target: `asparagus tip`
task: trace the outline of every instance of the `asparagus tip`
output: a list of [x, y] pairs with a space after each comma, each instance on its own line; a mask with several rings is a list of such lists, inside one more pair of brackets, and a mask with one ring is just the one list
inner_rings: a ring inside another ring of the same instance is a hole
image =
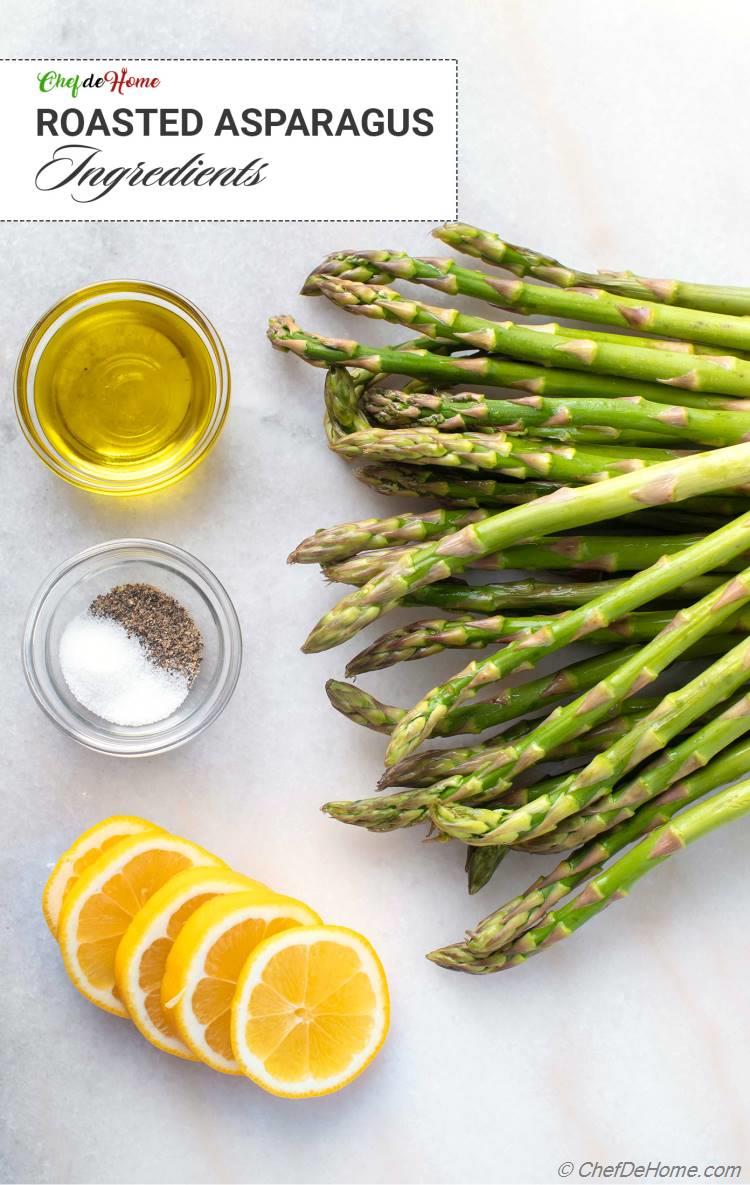
[[426, 953], [426, 958], [430, 961], [443, 968], [454, 971], [464, 971], [468, 968], [460, 960], [460, 954], [457, 958], [453, 953], [459, 948], [455, 947], [446, 947]]
[[300, 290], [300, 295], [307, 296], [320, 295], [320, 269], [315, 269], [306, 278]]

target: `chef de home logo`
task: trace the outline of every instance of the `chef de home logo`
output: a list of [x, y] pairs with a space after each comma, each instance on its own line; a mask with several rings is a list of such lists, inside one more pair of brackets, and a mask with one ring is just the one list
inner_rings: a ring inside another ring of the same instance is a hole
[[59, 89], [65, 91], [74, 98], [78, 97], [80, 92], [93, 89], [104, 90], [112, 94], [124, 95], [129, 89], [146, 90], [153, 90], [159, 87], [161, 80], [155, 76], [139, 76], [131, 73], [126, 66], [106, 70], [103, 74], [96, 75], [93, 72], [83, 77], [79, 74], [69, 75], [50, 69], [37, 74], [38, 89], [43, 93], [49, 93]]

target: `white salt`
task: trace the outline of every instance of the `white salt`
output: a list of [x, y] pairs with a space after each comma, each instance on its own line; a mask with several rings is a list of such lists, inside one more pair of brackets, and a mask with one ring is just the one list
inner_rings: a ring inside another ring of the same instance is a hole
[[123, 726], [134, 726], [150, 724], [170, 716], [186, 698], [190, 687], [185, 677], [158, 667], [137, 638], [129, 636], [122, 626], [110, 618], [93, 616], [86, 613], [71, 620], [65, 629], [60, 640], [59, 657], [64, 680], [74, 697], [94, 714], [112, 723]]

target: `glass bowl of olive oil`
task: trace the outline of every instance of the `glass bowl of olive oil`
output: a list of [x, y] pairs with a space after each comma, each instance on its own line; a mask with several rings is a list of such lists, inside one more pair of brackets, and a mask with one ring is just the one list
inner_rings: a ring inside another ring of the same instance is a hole
[[16, 411], [24, 434], [36, 453], [59, 476], [82, 489], [108, 495], [133, 495], [156, 491], [181, 479], [201, 462], [217, 439], [227, 415], [230, 393], [229, 365], [221, 339], [204, 314], [187, 299], [156, 284], [137, 281], [108, 281], [79, 290], [57, 303], [35, 325], [22, 348], [15, 374]]

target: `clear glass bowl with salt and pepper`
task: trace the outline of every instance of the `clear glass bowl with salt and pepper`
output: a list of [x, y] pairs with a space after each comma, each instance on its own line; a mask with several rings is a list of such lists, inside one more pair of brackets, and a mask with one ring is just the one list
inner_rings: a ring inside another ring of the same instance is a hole
[[54, 569], [38, 591], [29, 610], [23, 641], [24, 670], [31, 690], [44, 712], [63, 730], [85, 747], [107, 754], [134, 757], [164, 752], [186, 743], [216, 719], [231, 698], [241, 667], [242, 646], [239, 622], [231, 598], [212, 572], [191, 554], [171, 544], [145, 539], [118, 539], [85, 550]]

